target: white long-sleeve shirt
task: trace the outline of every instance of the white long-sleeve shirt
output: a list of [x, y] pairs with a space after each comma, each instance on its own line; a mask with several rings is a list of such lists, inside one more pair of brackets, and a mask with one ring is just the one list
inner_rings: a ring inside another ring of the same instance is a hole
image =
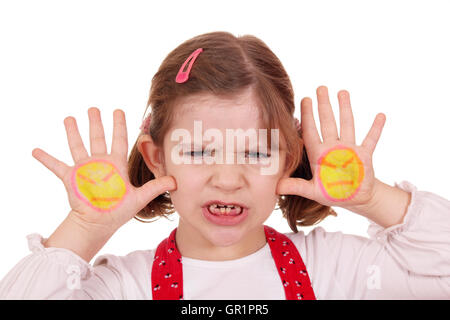
[[[303, 231], [286, 233], [298, 249], [306, 266], [317, 299], [450, 299], [450, 201], [430, 192], [420, 191], [409, 182], [405, 181], [395, 185], [412, 194], [411, 201], [402, 223], [386, 228], [380, 226], [371, 221], [368, 230], [369, 238], [337, 232], [327, 232], [321, 227], [317, 227], [305, 236]], [[31, 254], [21, 260], [5, 277], [0, 283], [0, 299], [152, 299], [151, 273], [154, 254], [156, 249], [135, 251], [125, 256], [101, 255], [90, 265], [70, 250], [59, 248], [45, 248], [42, 244], [44, 239], [37, 233], [27, 236]], [[285, 299], [285, 293], [267, 242], [263, 248], [243, 258], [225, 261], [205, 261], [183, 257], [184, 300], [198, 299]]]

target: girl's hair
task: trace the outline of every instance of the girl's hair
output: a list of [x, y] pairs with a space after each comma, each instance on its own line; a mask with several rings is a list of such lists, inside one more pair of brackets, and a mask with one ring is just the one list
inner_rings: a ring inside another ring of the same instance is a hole
[[[247, 89], [252, 89], [259, 101], [262, 119], [267, 128], [278, 128], [280, 132], [280, 139], [284, 139], [286, 150], [286, 169], [290, 176], [309, 180], [313, 177], [301, 134], [295, 127], [293, 114], [295, 110], [293, 89], [287, 73], [279, 60], [263, 41], [250, 35], [236, 37], [228, 32], [212, 32], [197, 36], [184, 42], [170, 53], [164, 60], [153, 78], [146, 110], [151, 106], [151, 120], [149, 131], [140, 134], [149, 134], [156, 146], [162, 148], [164, 138], [174, 116], [177, 102], [189, 95], [207, 93], [226, 98], [237, 94]], [[292, 195], [279, 196], [278, 206], [293, 232], [298, 232], [297, 226], [309, 226], [318, 223], [329, 215], [336, 215], [335, 211], [328, 207], [306, 198]], [[128, 162], [128, 171], [131, 184], [138, 188], [155, 177], [146, 165], [137, 147], [137, 141], [132, 149]], [[147, 219], [158, 217], [167, 217], [175, 211], [168, 192], [158, 196], [137, 214], [135, 218], [143, 222], [154, 222]], [[187, 82], [180, 84], [175, 82], [176, 75], [184, 61], [198, 48], [203, 48], [203, 52], [196, 59]]]

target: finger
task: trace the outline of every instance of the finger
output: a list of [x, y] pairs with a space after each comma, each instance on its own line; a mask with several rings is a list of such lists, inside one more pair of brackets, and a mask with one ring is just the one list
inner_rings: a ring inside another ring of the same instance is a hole
[[314, 189], [313, 180], [308, 181], [300, 178], [285, 178], [278, 181], [277, 189], [276, 193], [280, 195], [295, 195], [304, 197], [313, 200], [314, 194]]
[[88, 154], [85, 148], [80, 135], [75, 118], [71, 117], [67, 117], [64, 121], [64, 125], [65, 125], [68, 142], [72, 157], [75, 163], [76, 163], [83, 159], [88, 157]]
[[123, 157], [126, 160], [128, 152], [128, 145], [127, 130], [125, 116], [124, 112], [121, 110], [115, 110], [113, 114], [113, 136], [111, 152], [112, 154], [116, 154]]
[[95, 156], [96, 155], [103, 155], [107, 153], [107, 149], [105, 139], [104, 130], [99, 109], [93, 107], [88, 110], [89, 124], [90, 141], [90, 145], [91, 155]]
[[174, 178], [170, 176], [166, 176], [151, 180], [138, 189], [136, 195], [136, 200], [137, 210], [139, 210], [146, 206], [147, 204], [159, 195], [167, 191], [171, 191], [176, 190], [177, 186], [176, 187], [176, 182]]
[[62, 180], [69, 167], [64, 163], [55, 158], [44, 151], [38, 148], [37, 148], [32, 151], [32, 156], [40, 162], [52, 172], [59, 178]]
[[338, 133], [336, 123], [331, 105], [329, 99], [327, 86], [320, 86], [317, 90], [318, 110], [320, 122], [320, 126], [322, 135], [323, 142], [330, 141], [334, 141], [338, 140]]
[[312, 100], [307, 97], [302, 99], [301, 104], [301, 124], [302, 136], [304, 140], [307, 149], [311, 148], [311, 146], [322, 143], [316, 126], [313, 114], [312, 104]]
[[348, 91], [344, 90], [338, 91], [338, 97], [340, 113], [340, 140], [351, 144], [355, 144], [355, 134], [354, 119], [351, 107], [350, 101], [350, 97]]
[[386, 120], [386, 116], [382, 113], [378, 113], [373, 123], [371, 128], [368, 133], [362, 144], [362, 147], [367, 148], [371, 155], [374, 151], [377, 143], [380, 137]]

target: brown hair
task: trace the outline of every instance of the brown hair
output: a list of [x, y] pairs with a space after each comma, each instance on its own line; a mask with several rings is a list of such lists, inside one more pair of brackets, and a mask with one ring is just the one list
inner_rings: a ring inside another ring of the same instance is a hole
[[[262, 120], [268, 128], [279, 128], [280, 138], [285, 140], [287, 169], [291, 176], [311, 180], [312, 173], [300, 131], [296, 131], [293, 114], [295, 110], [293, 89], [287, 73], [279, 60], [263, 41], [251, 35], [236, 37], [228, 32], [212, 32], [197, 36], [181, 44], [166, 57], [153, 78], [146, 110], [151, 106], [151, 121], [148, 132], [156, 146], [162, 148], [164, 137], [171, 124], [177, 100], [195, 94], [208, 93], [224, 97], [231, 96], [249, 88], [253, 89], [260, 102]], [[309, 226], [318, 223], [329, 215], [337, 215], [332, 209], [307, 198], [291, 195], [284, 195], [279, 198], [278, 205], [292, 230], [298, 233], [297, 226]], [[137, 141], [132, 149], [128, 162], [130, 182], [137, 188], [148, 181], [155, 178], [146, 165], [137, 147]], [[166, 217], [175, 212], [169, 194], [165, 193], [154, 199], [136, 215], [136, 219], [144, 222], [156, 217]], [[187, 82], [179, 84], [174, 81], [181, 66], [188, 56], [198, 48], [203, 48], [203, 52], [196, 59]]]

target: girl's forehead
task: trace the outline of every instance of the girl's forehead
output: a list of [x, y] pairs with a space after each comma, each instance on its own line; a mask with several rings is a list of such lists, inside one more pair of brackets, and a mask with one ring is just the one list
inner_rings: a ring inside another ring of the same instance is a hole
[[178, 102], [175, 106], [174, 122], [180, 124], [186, 124], [195, 120], [201, 120], [207, 122], [217, 122], [223, 124], [230, 122], [233, 126], [240, 125], [246, 127], [257, 127], [262, 126], [261, 109], [257, 101], [250, 96], [231, 97], [231, 98], [220, 97], [209, 94], [196, 97], [190, 97]]
[[220, 95], [205, 91], [194, 94], [189, 95], [180, 99], [180, 102], [193, 103], [191, 102], [204, 103], [214, 102], [221, 103], [219, 102], [228, 103], [233, 103], [237, 104], [246, 103], [250, 101], [256, 101], [256, 96], [255, 91], [251, 88], [246, 88], [234, 93], [222, 94]]

